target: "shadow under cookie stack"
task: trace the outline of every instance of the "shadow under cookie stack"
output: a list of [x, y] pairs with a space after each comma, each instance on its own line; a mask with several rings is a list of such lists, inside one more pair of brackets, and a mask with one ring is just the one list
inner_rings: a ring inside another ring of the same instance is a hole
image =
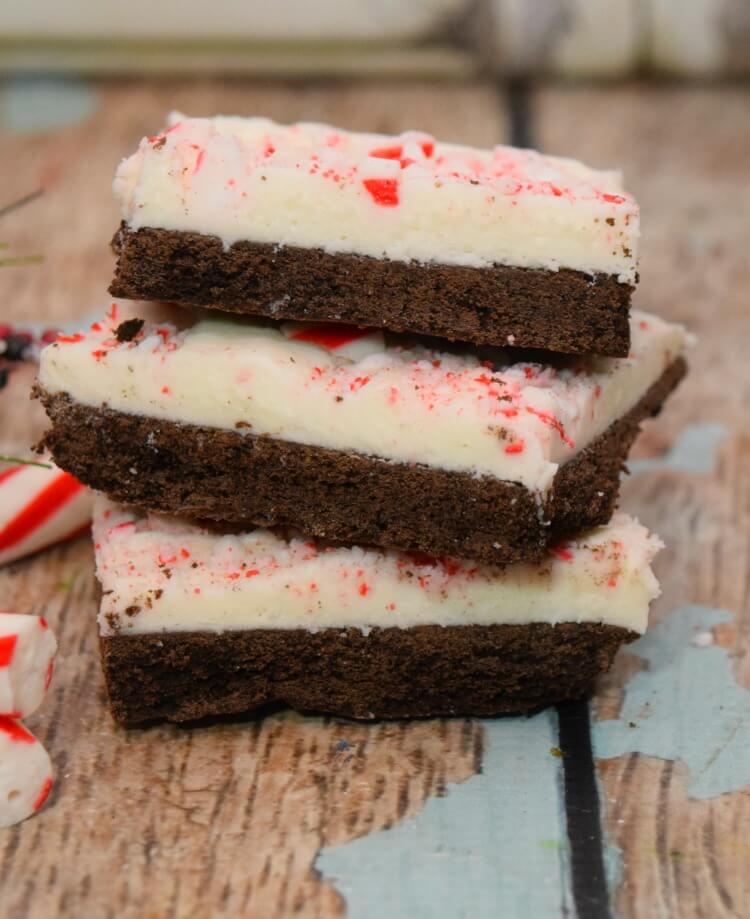
[[119, 167], [114, 185], [124, 219], [113, 241], [118, 260], [107, 312], [84, 333], [61, 337], [42, 352], [37, 390], [52, 423], [45, 442], [59, 465], [99, 492], [94, 519], [102, 660], [113, 716], [126, 725], [245, 712], [279, 701], [298, 709], [364, 718], [520, 713], [584, 694], [623, 644], [643, 633], [658, 586], [650, 566], [660, 541], [616, 507], [620, 472], [643, 419], [656, 413], [684, 373], [685, 330], [630, 308], [639, 232], [639, 209], [616, 173], [595, 171], [577, 162], [506, 147], [487, 151], [441, 143], [417, 131], [396, 137], [352, 133], [313, 123], [282, 126], [260, 119], [172, 117], [165, 131], [146, 139]]

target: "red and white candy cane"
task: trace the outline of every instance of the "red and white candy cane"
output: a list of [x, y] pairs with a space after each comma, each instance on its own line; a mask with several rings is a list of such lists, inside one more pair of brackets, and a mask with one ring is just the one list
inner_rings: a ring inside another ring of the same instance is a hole
[[90, 492], [73, 477], [53, 465], [49, 468], [26, 464], [7, 467], [0, 471], [0, 565], [13, 561], [83, 532], [90, 524], [93, 499]]
[[40, 706], [52, 678], [57, 642], [43, 617], [5, 612], [0, 612], [0, 716], [16, 719], [28, 717]]
[[53, 775], [50, 757], [38, 739], [18, 721], [0, 715], [0, 827], [12, 826], [39, 811], [47, 799], [53, 787]]

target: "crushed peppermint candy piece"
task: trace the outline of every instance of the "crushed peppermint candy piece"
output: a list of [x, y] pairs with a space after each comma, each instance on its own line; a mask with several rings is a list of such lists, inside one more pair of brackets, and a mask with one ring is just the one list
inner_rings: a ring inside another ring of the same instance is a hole
[[8, 827], [20, 822], [39, 811], [48, 798], [53, 786], [52, 764], [48, 753], [35, 736], [16, 720], [0, 715], [0, 827]]
[[281, 324], [281, 331], [287, 339], [316, 345], [347, 360], [358, 361], [372, 354], [385, 352], [385, 339], [381, 330], [363, 328], [339, 323], [311, 323], [289, 322]]
[[0, 716], [16, 719], [28, 717], [40, 706], [52, 679], [57, 642], [43, 617], [1, 611], [0, 616]]

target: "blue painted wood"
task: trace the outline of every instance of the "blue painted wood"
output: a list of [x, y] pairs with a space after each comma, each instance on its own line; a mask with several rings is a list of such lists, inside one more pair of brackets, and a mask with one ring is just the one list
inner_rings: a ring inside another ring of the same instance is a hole
[[731, 661], [725, 648], [704, 644], [704, 638], [714, 626], [734, 619], [730, 612], [700, 605], [686, 605], [677, 609], [627, 649], [648, 662], [648, 669], [637, 673], [628, 682], [619, 719], [594, 722], [592, 732], [595, 757], [610, 758], [636, 752], [664, 759], [684, 761], [690, 771], [688, 795], [695, 798], [708, 798], [750, 786], [750, 691], [738, 684], [733, 675]]
[[72, 77], [43, 78], [39, 77], [17, 77], [6, 81], [0, 95], [0, 120], [5, 130], [12, 134], [33, 133], [78, 123], [91, 116], [96, 110], [98, 103], [98, 94], [87, 83]]
[[729, 434], [728, 426], [720, 423], [698, 422], [686, 426], [677, 437], [671, 447], [663, 456], [638, 460], [629, 460], [627, 464], [631, 475], [664, 469], [697, 474], [709, 474], [716, 468], [716, 451]]
[[530, 718], [484, 720], [484, 752], [481, 773], [450, 789], [445, 797], [429, 799], [420, 813], [388, 830], [365, 836], [345, 845], [321, 850], [316, 868], [337, 887], [346, 900], [348, 919], [434, 919], [439, 916], [448, 919], [544, 919], [561, 916], [571, 909], [568, 866], [569, 854], [563, 808], [561, 758], [550, 752], [557, 747], [557, 716], [551, 710]]

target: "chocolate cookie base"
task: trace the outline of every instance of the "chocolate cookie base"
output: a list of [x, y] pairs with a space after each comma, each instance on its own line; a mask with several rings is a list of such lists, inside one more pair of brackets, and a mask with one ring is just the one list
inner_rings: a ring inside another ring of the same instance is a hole
[[638, 635], [623, 628], [591, 623], [535, 624], [374, 629], [366, 636], [358, 629], [326, 629], [314, 634], [305, 630], [257, 630], [222, 632], [176, 632], [141, 635], [118, 635], [101, 637], [101, 657], [112, 713], [119, 722], [129, 725], [158, 720], [185, 721], [211, 716], [249, 712], [276, 701], [304, 712], [322, 712], [359, 719], [467, 715], [485, 716], [530, 712], [543, 706], [585, 695], [596, 676], [608, 669], [618, 648]]
[[65, 394], [52, 395], [37, 389], [53, 424], [41, 443], [50, 450], [56, 463], [86, 484], [117, 501], [167, 513], [214, 520], [296, 528], [305, 534], [330, 540], [468, 558], [497, 565], [524, 560], [539, 561], [550, 542], [609, 521], [619, 492], [620, 472], [643, 418], [658, 412], [664, 400], [686, 372], [685, 362], [678, 358], [632, 410], [557, 472], [552, 493], [541, 510], [533, 493], [521, 485], [489, 477], [401, 463], [214, 428], [182, 424], [81, 405]]
[[575, 354], [627, 355], [630, 342], [628, 315], [632, 287], [609, 275], [591, 275], [568, 269], [554, 271], [502, 266], [474, 268], [433, 263], [404, 262], [288, 246], [239, 242], [226, 249], [219, 238], [181, 231], [146, 228], [133, 231], [123, 224], [112, 241], [118, 260], [110, 293], [123, 298], [170, 301], [280, 319], [336, 321], [429, 335], [483, 345], [515, 346]]

